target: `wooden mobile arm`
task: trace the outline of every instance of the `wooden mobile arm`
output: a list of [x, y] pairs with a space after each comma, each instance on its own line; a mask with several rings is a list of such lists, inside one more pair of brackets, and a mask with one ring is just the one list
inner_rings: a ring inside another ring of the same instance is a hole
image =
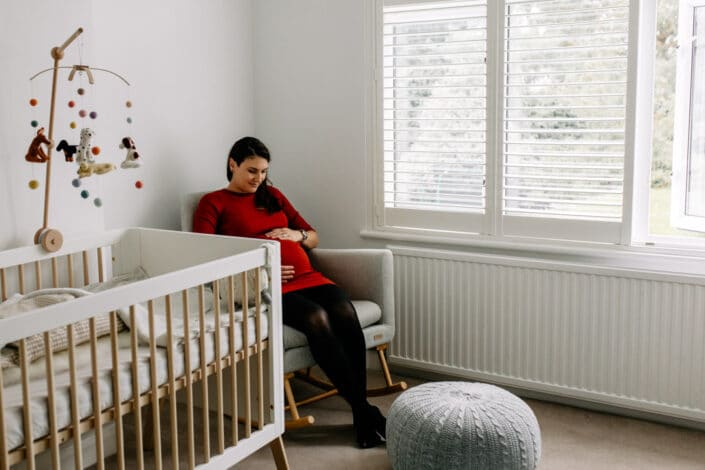
[[83, 32], [83, 28], [79, 27], [61, 46], [52, 48], [51, 55], [55, 60], [59, 60], [63, 58], [63, 54], [65, 49]]
[[57, 81], [60, 60], [64, 57], [64, 51], [84, 30], [79, 27], [62, 45], [51, 49], [51, 56], [54, 60], [51, 97], [48, 138], [50, 142], [47, 152], [47, 164], [45, 180], [44, 208], [43, 217], [43, 226], [35, 233], [34, 242], [41, 244], [44, 249], [50, 252], [54, 252], [59, 250], [63, 243], [63, 237], [57, 229], [48, 229], [48, 218], [50, 194], [51, 168], [51, 156], [53, 145], [53, 139], [55, 108]]

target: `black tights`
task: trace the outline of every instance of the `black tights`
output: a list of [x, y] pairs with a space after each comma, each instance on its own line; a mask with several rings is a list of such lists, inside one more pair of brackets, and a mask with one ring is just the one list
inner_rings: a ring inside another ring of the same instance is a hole
[[366, 353], [364, 336], [355, 309], [345, 293], [337, 285], [323, 285], [288, 293], [282, 296], [283, 323], [305, 333], [312, 354], [317, 363], [356, 413], [368, 406], [366, 396]]

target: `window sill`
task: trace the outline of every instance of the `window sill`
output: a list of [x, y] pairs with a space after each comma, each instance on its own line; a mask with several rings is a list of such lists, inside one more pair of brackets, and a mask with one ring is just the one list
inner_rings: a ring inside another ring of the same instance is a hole
[[705, 252], [696, 249], [671, 247], [665, 248], [654, 246], [629, 246], [532, 239], [492, 239], [478, 234], [438, 233], [398, 229], [391, 230], [365, 229], [360, 232], [362, 239], [371, 239], [420, 244], [435, 249], [444, 249], [515, 257], [567, 262], [589, 265], [689, 276], [705, 277]]

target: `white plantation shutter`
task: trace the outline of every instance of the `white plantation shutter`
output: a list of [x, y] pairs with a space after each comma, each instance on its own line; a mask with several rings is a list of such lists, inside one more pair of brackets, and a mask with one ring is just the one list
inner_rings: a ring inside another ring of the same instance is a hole
[[385, 220], [388, 225], [457, 230], [470, 230], [476, 218], [485, 214], [486, 143], [486, 50], [487, 26], [485, 1], [465, 1], [385, 7], [383, 34], [383, 118], [384, 136], [383, 185]]
[[383, 141], [381, 187], [377, 216], [381, 226], [471, 232], [510, 237], [518, 236], [610, 242], [619, 242], [622, 233], [626, 142], [630, 0], [486, 0], [437, 2], [391, 0], [384, 6], [381, 56]]
[[520, 233], [532, 225], [526, 217], [560, 219], [563, 225], [567, 220], [615, 222], [613, 229], [622, 221], [629, 20], [629, 0], [505, 0], [504, 63], [505, 67], [504, 114], [503, 215], [523, 217], [514, 222], [509, 217], [504, 223], [508, 231]]

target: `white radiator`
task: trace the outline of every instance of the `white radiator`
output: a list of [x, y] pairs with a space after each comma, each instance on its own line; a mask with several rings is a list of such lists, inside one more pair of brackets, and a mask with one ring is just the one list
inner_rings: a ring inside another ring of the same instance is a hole
[[548, 261], [391, 246], [395, 257], [396, 333], [390, 356], [390, 363], [406, 367], [451, 374], [461, 377], [698, 421], [705, 422], [705, 282], [702, 278]]

